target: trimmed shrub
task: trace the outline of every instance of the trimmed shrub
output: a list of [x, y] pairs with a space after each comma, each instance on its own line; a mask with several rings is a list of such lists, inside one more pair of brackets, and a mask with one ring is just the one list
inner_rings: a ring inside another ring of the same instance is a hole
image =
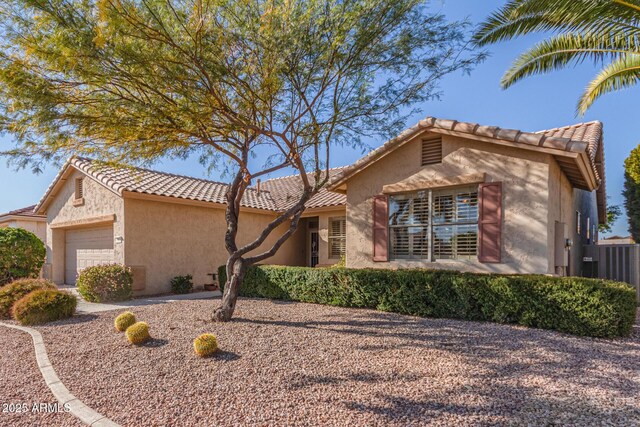
[[12, 310], [13, 317], [23, 325], [32, 325], [45, 323], [71, 317], [75, 312], [77, 304], [77, 300], [75, 296], [67, 292], [57, 290], [45, 289], [40, 289], [32, 292], [23, 297], [14, 304]]
[[132, 344], [138, 345], [143, 343], [147, 341], [151, 338], [149, 333], [148, 324], [145, 322], [137, 322], [127, 328], [125, 333], [129, 342]]
[[33, 291], [41, 289], [57, 289], [55, 285], [47, 280], [39, 279], [20, 279], [0, 288], [0, 319], [7, 319], [11, 317], [11, 309], [14, 303]]
[[37, 278], [44, 263], [46, 255], [45, 247], [42, 241], [34, 234], [24, 229], [6, 227], [0, 229], [0, 286], [20, 278]]
[[213, 354], [218, 350], [218, 346], [216, 336], [209, 333], [205, 333], [196, 338], [193, 343], [195, 352], [198, 356], [203, 357], [209, 356]]
[[132, 325], [136, 323], [136, 319], [134, 313], [126, 311], [117, 316], [114, 322], [115, 329], [120, 332], [124, 332]]
[[[541, 275], [507, 275], [464, 273], [454, 271], [413, 269], [402, 270], [253, 266], [248, 269], [240, 292], [241, 296], [280, 299], [347, 307], [359, 307], [426, 317], [438, 317], [511, 323], [546, 329], [552, 329], [578, 335], [601, 337], [612, 337], [630, 335], [635, 321], [637, 303], [634, 289], [628, 284], [604, 280], [573, 277], [553, 277]], [[219, 269], [220, 283], [226, 283], [226, 272], [224, 266]]]
[[133, 278], [130, 268], [117, 264], [102, 265], [89, 267], [81, 271], [77, 280], [77, 287], [79, 292], [85, 300], [92, 302], [112, 302], [125, 301], [132, 298], [132, 288]]
[[184, 276], [177, 276], [171, 279], [171, 289], [174, 294], [187, 294], [191, 292], [193, 288], [192, 275], [186, 275]]

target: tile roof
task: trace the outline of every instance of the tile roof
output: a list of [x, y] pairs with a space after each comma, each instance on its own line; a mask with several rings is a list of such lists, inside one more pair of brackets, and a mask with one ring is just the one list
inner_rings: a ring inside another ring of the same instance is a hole
[[[523, 148], [530, 146], [547, 148], [570, 152], [580, 152], [589, 151], [590, 157], [595, 158], [595, 153], [600, 141], [594, 138], [602, 136], [602, 124], [598, 122], [585, 123], [537, 132], [524, 132], [519, 130], [502, 128], [495, 126], [485, 126], [473, 123], [431, 117], [427, 117], [385, 143], [343, 170], [341, 174], [332, 179], [330, 187], [342, 181], [370, 164], [386, 153], [391, 151], [401, 145], [412, 137], [424, 131], [430, 130], [437, 131], [452, 131], [456, 133], [473, 135], [522, 144]], [[590, 140], [583, 140], [578, 138], [586, 138]]]
[[[302, 187], [299, 175], [293, 175], [264, 181], [260, 187], [270, 192], [277, 205], [282, 211], [292, 206], [300, 196], [302, 192]], [[338, 206], [346, 205], [346, 195], [329, 191], [325, 188], [323, 188], [306, 203], [306, 208], [314, 208]], [[339, 174], [345, 167], [334, 168], [329, 170], [329, 177], [330, 179]]]
[[[40, 210], [69, 165], [90, 176], [115, 193], [121, 195], [125, 192], [130, 192], [222, 204], [226, 203], [226, 192], [229, 184], [214, 181], [162, 172], [142, 168], [125, 166], [117, 167], [103, 162], [81, 157], [72, 157], [61, 170], [36, 208]], [[297, 174], [286, 177], [263, 181], [259, 192], [255, 186], [247, 188], [241, 202], [241, 206], [251, 208], [267, 210], [276, 212], [285, 210], [295, 203], [295, 198], [300, 196], [301, 190]], [[324, 188], [306, 204], [308, 208], [331, 206], [338, 206], [346, 204], [346, 196], [339, 194], [331, 193]]]
[[429, 131], [466, 137], [471, 135], [501, 143], [532, 150], [546, 149], [559, 154], [566, 153], [576, 153], [580, 156], [586, 156], [592, 173], [595, 178], [595, 185], [589, 183], [589, 178], [584, 178], [579, 171], [576, 176], [574, 169], [578, 166], [569, 162], [565, 162], [560, 165], [566, 173], [571, 175], [577, 188], [597, 188], [597, 194], [600, 219], [602, 223], [606, 215], [606, 201], [602, 123], [598, 121], [584, 123], [536, 132], [524, 132], [519, 130], [502, 128], [495, 126], [485, 126], [474, 123], [431, 117], [427, 117], [377, 148], [351, 165], [343, 169], [341, 173], [332, 178], [328, 185], [329, 190], [338, 190], [352, 176], [421, 133]]
[[6, 213], [2, 214], [0, 214], [0, 217], [11, 216], [15, 216], [36, 217], [43, 217], [43, 215], [38, 215], [34, 210], [36, 206], [37, 205], [32, 205], [26, 207], [10, 211]]
[[[222, 204], [226, 202], [227, 184], [213, 181], [134, 167], [119, 167], [111, 166], [102, 162], [86, 158], [76, 157], [71, 160], [71, 165], [91, 176], [121, 196], [124, 191], [146, 194]], [[245, 192], [240, 206], [269, 210], [278, 210], [269, 192], [264, 191], [259, 193], [253, 188], [248, 188]]]
[[603, 124], [599, 121], [593, 121], [591, 122], [581, 123], [562, 127], [538, 131], [548, 137], [555, 137], [568, 139], [574, 141], [579, 140], [587, 143], [586, 151], [589, 156], [592, 168], [600, 183], [597, 193], [598, 205], [600, 211], [606, 213], [606, 179], [605, 168], [603, 134]]

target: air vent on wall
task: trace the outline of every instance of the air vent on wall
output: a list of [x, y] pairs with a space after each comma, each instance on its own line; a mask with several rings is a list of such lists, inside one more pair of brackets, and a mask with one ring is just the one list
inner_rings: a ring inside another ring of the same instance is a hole
[[422, 166], [440, 163], [442, 162], [442, 139], [440, 138], [425, 140], [422, 143], [422, 155], [421, 162]]

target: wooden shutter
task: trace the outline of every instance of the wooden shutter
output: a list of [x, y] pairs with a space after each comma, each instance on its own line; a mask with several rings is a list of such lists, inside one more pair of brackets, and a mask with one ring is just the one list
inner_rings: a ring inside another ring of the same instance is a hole
[[434, 139], [426, 140], [422, 142], [422, 152], [421, 165], [424, 166], [433, 164], [437, 164], [442, 162], [442, 139], [440, 138]]
[[501, 262], [501, 243], [502, 221], [502, 182], [494, 182], [480, 184], [479, 189], [479, 249], [478, 258], [480, 262], [487, 263], [497, 263]]
[[329, 258], [334, 259], [339, 258], [346, 253], [346, 217], [338, 217], [336, 218], [329, 218]]
[[388, 199], [386, 195], [379, 195], [374, 197], [373, 204], [373, 261], [378, 262], [387, 262], [388, 260]]

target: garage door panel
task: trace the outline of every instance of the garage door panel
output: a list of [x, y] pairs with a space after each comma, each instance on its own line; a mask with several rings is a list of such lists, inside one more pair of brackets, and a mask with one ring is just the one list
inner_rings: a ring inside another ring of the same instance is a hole
[[65, 268], [65, 282], [68, 284], [75, 284], [78, 273], [88, 267], [106, 264], [115, 262], [113, 226], [88, 229], [70, 230], [66, 231]]

